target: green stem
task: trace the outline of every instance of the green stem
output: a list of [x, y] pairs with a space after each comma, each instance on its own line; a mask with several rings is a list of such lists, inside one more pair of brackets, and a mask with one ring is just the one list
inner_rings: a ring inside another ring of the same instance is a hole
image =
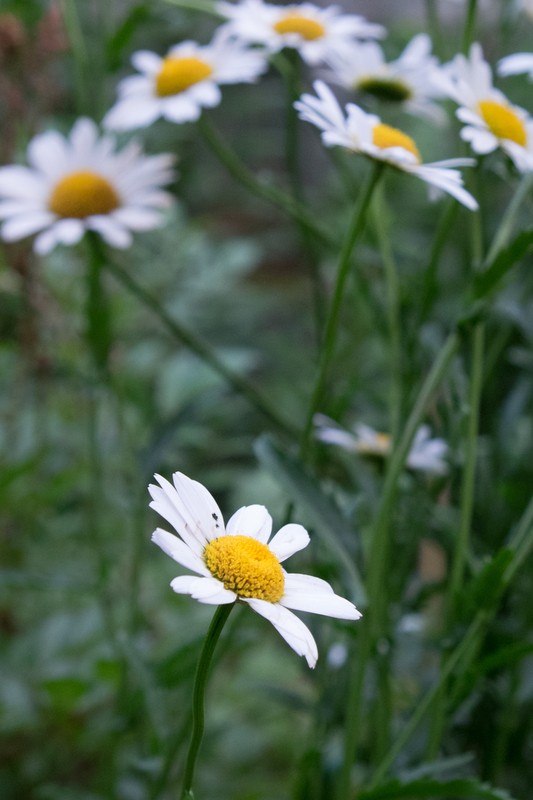
[[301, 443], [301, 453], [303, 458], [307, 452], [311, 437], [314, 415], [318, 410], [323, 399], [328, 370], [335, 346], [340, 318], [340, 312], [346, 280], [350, 269], [352, 256], [354, 248], [365, 227], [367, 212], [375, 189], [383, 172], [384, 163], [376, 162], [365, 188], [360, 196], [339, 257], [336, 282], [325, 325], [324, 340], [321, 351], [316, 380], [309, 405]]
[[231, 611], [235, 604], [233, 603], [218, 606], [210, 625], [199, 659], [196, 671], [193, 691], [192, 706], [193, 713], [192, 718], [192, 732], [185, 767], [181, 800], [186, 800], [193, 797], [192, 790], [196, 761], [204, 730], [204, 701], [206, 684], [213, 655], [219, 637]]
[[76, 88], [78, 113], [81, 115], [89, 113], [88, 72], [89, 59], [75, 0], [60, 0], [62, 15], [65, 25], [74, 63], [74, 72]]
[[400, 285], [397, 266], [391, 246], [391, 240], [387, 227], [387, 210], [381, 185], [376, 194], [377, 202], [374, 206], [374, 222], [378, 237], [379, 247], [385, 274], [387, 294], [387, 317], [390, 346], [390, 370], [389, 419], [389, 430], [392, 441], [396, 441], [399, 433], [402, 404], [402, 358], [400, 308]]
[[442, 35], [436, 0], [426, 0], [425, 4], [428, 27], [428, 32], [429, 32], [434, 45], [434, 50], [436, 54], [442, 57]]
[[182, 344], [207, 364], [227, 382], [233, 390], [248, 400], [251, 405], [269, 420], [279, 430], [291, 436], [296, 436], [297, 432], [293, 425], [279, 416], [277, 412], [258, 392], [249, 382], [221, 361], [209, 345], [171, 317], [161, 305], [157, 299], [148, 292], [131, 277], [130, 273], [117, 264], [109, 260], [105, 266], [122, 285], [126, 287], [135, 297], [154, 313], [167, 330]]
[[225, 17], [217, 11], [215, 2], [211, 2], [211, 0], [163, 0], [171, 5], [188, 10], [198, 11], [212, 15], [221, 18]]
[[[401, 730], [390, 751], [374, 773], [371, 786], [378, 784], [405, 746], [435, 702], [440, 702], [444, 689], [460, 662], [464, 660], [463, 673], [479, 649], [482, 638], [498, 609], [497, 602], [490, 610], [484, 609], [478, 612], [457, 646], [449, 655], [441, 672], [439, 680], [420, 702], [409, 721]], [[526, 508], [514, 533], [509, 539], [509, 546], [513, 551], [513, 557], [502, 579], [502, 594], [512, 583], [517, 572], [523, 565], [533, 550], [533, 498]], [[350, 796], [346, 794], [339, 797], [344, 798]]]
[[209, 147], [233, 177], [242, 185], [253, 194], [272, 204], [296, 221], [316, 239], [328, 247], [335, 247], [335, 241], [331, 234], [318, 225], [314, 217], [303, 204], [275, 187], [260, 181], [254, 175], [220, 137], [208, 120], [207, 115], [203, 114], [198, 123], [198, 127]]
[[481, 392], [483, 380], [483, 367], [485, 328], [484, 322], [477, 322], [472, 332], [472, 355], [470, 385], [468, 401], [468, 418], [467, 422], [465, 462], [462, 476], [461, 489], [460, 523], [449, 580], [448, 588], [447, 619], [453, 618], [456, 601], [463, 581], [464, 570], [469, 543], [473, 512], [478, 439]]
[[478, 639], [483, 632], [487, 621], [487, 612], [481, 611], [476, 616], [457, 647], [450, 656], [440, 675], [439, 681], [430, 689], [418, 704], [416, 710], [407, 723], [399, 731], [391, 748], [385, 757], [375, 770], [369, 788], [375, 787], [382, 780], [417, 728], [424, 717], [429, 711], [435, 699], [439, 697], [444, 686], [454, 671]]
[[390, 519], [398, 488], [399, 479], [415, 435], [431, 398], [446, 373], [457, 350], [459, 339], [459, 334], [453, 331], [446, 340], [420, 390], [403, 432], [389, 462], [382, 493], [382, 499], [375, 526], [369, 555], [368, 580], [367, 586], [368, 606], [373, 612], [364, 617], [359, 628], [359, 648], [352, 675], [347, 703], [344, 759], [339, 779], [338, 798], [344, 800], [350, 796], [352, 763], [357, 749], [358, 737], [361, 727], [361, 709], [364, 681], [368, 663], [377, 644], [388, 632], [388, 605], [386, 572], [389, 561], [389, 541]]
[[515, 219], [525, 197], [529, 192], [533, 183], [533, 173], [525, 173], [504, 214], [492, 241], [484, 262], [490, 265], [496, 258], [498, 254], [508, 241], [512, 232]]
[[467, 10], [464, 29], [463, 31], [462, 50], [463, 54], [467, 54], [474, 39], [474, 34], [476, 21], [477, 7], [477, 0], [469, 0]]

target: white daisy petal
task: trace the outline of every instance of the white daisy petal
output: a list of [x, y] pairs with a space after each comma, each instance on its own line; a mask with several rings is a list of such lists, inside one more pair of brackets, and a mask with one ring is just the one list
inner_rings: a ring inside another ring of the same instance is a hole
[[46, 211], [38, 211], [27, 215], [18, 214], [10, 219], [6, 220], [3, 225], [1, 231], [2, 238], [6, 241], [10, 242], [19, 240], [35, 233], [48, 226], [54, 219], [54, 215]]
[[209, 577], [210, 574], [202, 559], [194, 552], [180, 539], [174, 535], [162, 529], [157, 528], [152, 535], [152, 541], [156, 544], [168, 555], [181, 565], [202, 576]]
[[270, 603], [259, 599], [244, 598], [244, 602], [248, 603], [252, 609], [272, 623], [278, 632], [289, 645], [297, 654], [306, 658], [309, 667], [314, 668], [318, 657], [318, 650], [314, 639], [310, 631], [305, 624], [287, 609], [279, 605]]
[[103, 126], [110, 130], [123, 131], [150, 126], [158, 117], [160, 112], [157, 103], [146, 99], [133, 96], [134, 97], [127, 97], [119, 101], [113, 108], [108, 111], [103, 120]]
[[281, 605], [287, 608], [314, 613], [346, 620], [358, 620], [362, 615], [351, 602], [333, 593], [317, 592], [305, 593], [298, 590], [293, 592], [286, 592], [280, 601]]
[[46, 191], [46, 183], [43, 179], [42, 175], [25, 167], [14, 165], [10, 165], [0, 168], [0, 198], [5, 199], [3, 198], [26, 200], [35, 202], [36, 197], [43, 198]]
[[129, 230], [117, 219], [115, 219], [114, 214], [106, 216], [100, 215], [88, 217], [86, 224], [88, 228], [95, 231], [100, 234], [105, 241], [112, 247], [120, 249], [124, 249], [130, 246], [132, 242], [132, 236]]
[[280, 562], [282, 562], [297, 552], [305, 548], [310, 543], [310, 538], [306, 529], [301, 525], [293, 523], [289, 523], [282, 527], [274, 536], [268, 544], [269, 549], [274, 553]]
[[174, 472], [173, 477], [173, 482], [184, 510], [189, 516], [197, 530], [200, 530], [207, 540], [219, 537], [225, 533], [223, 516], [218, 505], [213, 497], [202, 484], [189, 478], [180, 472]]
[[154, 53], [149, 51], [137, 51], [132, 55], [131, 62], [135, 69], [150, 76], [156, 75], [159, 71], [162, 63], [162, 59]]
[[77, 219], [60, 219], [54, 223], [56, 242], [69, 246], [78, 243], [83, 235], [85, 229], [83, 223]]
[[261, 505], [250, 505], [239, 509], [233, 515], [228, 522], [226, 531], [228, 535], [238, 535], [251, 537], [261, 542], [266, 543], [270, 536], [272, 528], [272, 519], [266, 508]]
[[232, 603], [236, 601], [237, 597], [234, 592], [225, 589], [222, 583], [211, 577], [179, 576], [171, 581], [171, 587], [177, 594], [189, 594], [195, 599], [202, 603], [218, 605]]

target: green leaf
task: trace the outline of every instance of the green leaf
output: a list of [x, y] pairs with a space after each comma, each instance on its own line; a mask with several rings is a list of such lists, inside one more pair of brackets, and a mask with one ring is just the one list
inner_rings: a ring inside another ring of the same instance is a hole
[[394, 780], [362, 792], [358, 793], [358, 800], [394, 800], [398, 798], [410, 799], [415, 798], [431, 798], [442, 797], [447, 799], [466, 798], [470, 800], [513, 800], [512, 796], [506, 791], [492, 787], [475, 779], [456, 779], [448, 781], [440, 781], [432, 779], [422, 779], [406, 783], [398, 780]]
[[491, 559], [486, 561], [476, 576], [468, 583], [458, 599], [458, 607], [463, 618], [470, 619], [478, 611], [484, 609], [492, 609], [497, 603], [506, 586], [506, 575], [507, 569], [513, 557], [513, 551], [509, 548], [503, 548]]
[[148, 20], [150, 16], [150, 8], [148, 3], [140, 3], [131, 8], [113, 35], [109, 39], [106, 46], [106, 58], [109, 70], [113, 72], [119, 68], [121, 64], [123, 52], [130, 42], [138, 28]]
[[344, 546], [340, 534], [344, 531], [346, 539], [354, 536], [353, 528], [342, 515], [332, 499], [325, 493], [317, 480], [304, 470], [295, 458], [283, 452], [267, 433], [257, 440], [254, 447], [257, 458], [271, 473], [274, 478], [285, 488], [294, 500], [312, 512], [316, 520], [316, 533], [330, 552], [344, 567], [352, 587], [352, 593], [355, 603], [362, 606], [366, 604], [366, 597], [361, 578], [353, 559]]
[[483, 273], [479, 274], [474, 283], [474, 293], [477, 300], [487, 297], [497, 286], [500, 282], [516, 263], [524, 257], [533, 245], [533, 228], [519, 233], [511, 243], [497, 254], [493, 261], [487, 266]]

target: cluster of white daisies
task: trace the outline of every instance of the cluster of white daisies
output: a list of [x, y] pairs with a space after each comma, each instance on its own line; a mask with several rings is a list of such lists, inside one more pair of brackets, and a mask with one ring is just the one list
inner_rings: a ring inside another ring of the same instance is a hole
[[[147, 126], [161, 118], [177, 124], [197, 121], [203, 109], [219, 104], [222, 85], [257, 81], [268, 68], [270, 56], [286, 48], [294, 48], [309, 67], [321, 69], [323, 79], [314, 83], [315, 94], [304, 94], [296, 104], [300, 117], [318, 128], [326, 147], [339, 146], [412, 174], [475, 211], [477, 202], [464, 188], [458, 167], [474, 163], [467, 158], [425, 164], [413, 139], [352, 102], [342, 107], [325, 80], [365, 97], [371, 95], [400, 101], [406, 111], [440, 122], [446, 117], [438, 102], [447, 96], [458, 104], [457, 117], [465, 124], [460, 134], [476, 154], [486, 154], [501, 147], [521, 173], [533, 170], [533, 120], [526, 111], [512, 104], [493, 84], [492, 72], [478, 44], [473, 45], [468, 56], [458, 55], [447, 65], [438, 64], [428, 35], [415, 36], [398, 59], [388, 62], [377, 40], [386, 36], [384, 28], [357, 15], [343, 14], [337, 7], [321, 8], [311, 3], [275, 5], [259, 0], [242, 0], [236, 3], [218, 2], [215, 10], [224, 20], [208, 45], [187, 41], [175, 45], [163, 57], [148, 51], [135, 52], [131, 60], [137, 72], [119, 83], [117, 102], [104, 117], [103, 128], [109, 131], [128, 131]], [[54, 131], [36, 136], [28, 146], [28, 167], [12, 165], [0, 168], [0, 235], [8, 243], [35, 234], [35, 252], [46, 255], [58, 244], [76, 244], [87, 230], [97, 231], [111, 247], [124, 248], [132, 244], [132, 232], [148, 230], [163, 223], [162, 209], [172, 201], [165, 188], [175, 177], [172, 155], [145, 156], [135, 143], [119, 151], [114, 140], [88, 119], [79, 119], [67, 138]], [[533, 76], [533, 54], [514, 54], [500, 62], [500, 75], [528, 72]]]
[[[189, 40], [172, 47], [164, 57], [144, 50], [133, 54], [132, 62], [136, 72], [118, 85], [118, 100], [103, 119], [104, 130], [125, 132], [151, 125], [160, 117], [177, 124], [195, 122], [203, 111], [220, 103], [222, 85], [257, 81], [268, 69], [270, 56], [286, 48], [294, 48], [308, 66], [321, 69], [323, 80], [314, 81], [314, 94], [305, 94], [294, 104], [301, 118], [319, 129], [325, 147], [341, 147], [411, 174], [475, 211], [477, 202], [466, 190], [457, 167], [473, 164], [472, 158], [424, 163], [414, 139], [352, 102], [342, 108], [326, 81], [363, 96], [373, 96], [400, 101], [405, 110], [440, 124], [446, 117], [438, 102], [449, 97], [458, 105], [457, 117], [463, 124], [461, 136], [478, 156], [502, 149], [520, 173], [533, 171], [533, 120], [526, 111], [514, 105], [493, 84], [493, 73], [478, 44], [446, 65], [438, 64], [428, 35], [416, 35], [398, 59], [388, 62], [378, 41], [386, 30], [355, 15], [344, 14], [335, 7], [322, 9], [310, 3], [274, 5], [258, 0], [242, 0], [236, 3], [221, 2], [215, 7], [224, 20], [207, 46]], [[68, 138], [53, 130], [36, 136], [28, 145], [28, 167], [13, 165], [0, 168], [0, 236], [9, 242], [35, 234], [34, 250], [45, 255], [58, 244], [75, 245], [88, 230], [98, 233], [111, 247], [128, 248], [134, 232], [152, 229], [165, 221], [161, 212], [172, 200], [165, 188], [175, 177], [172, 155], [146, 156], [134, 141], [119, 150], [113, 137], [83, 117], [75, 123]], [[188, 594], [203, 603], [221, 604], [242, 601], [271, 622], [290, 646], [313, 667], [317, 658], [316, 643], [308, 629], [291, 610], [310, 611], [353, 621], [361, 616], [352, 603], [336, 595], [325, 581], [306, 575], [287, 573], [280, 563], [310, 542], [303, 526], [289, 523], [270, 539], [272, 520], [263, 505], [239, 509], [225, 526], [217, 503], [202, 485], [176, 472], [173, 485], [158, 476], [159, 486], [151, 486], [152, 507], [175, 528], [176, 536], [158, 528], [152, 538], [172, 558], [195, 574], [173, 579], [173, 591]], [[317, 439], [363, 456], [388, 457], [393, 445], [390, 437], [361, 424], [350, 433], [320, 414], [315, 420]], [[447, 445], [424, 426], [418, 432], [406, 462], [408, 468], [435, 475], [446, 474]], [[533, 73], [533, 53], [517, 53], [500, 61], [499, 74]]]

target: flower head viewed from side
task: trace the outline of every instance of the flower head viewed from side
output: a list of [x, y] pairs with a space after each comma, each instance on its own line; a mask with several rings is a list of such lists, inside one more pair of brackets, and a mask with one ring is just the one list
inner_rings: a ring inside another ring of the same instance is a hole
[[367, 39], [381, 38], [386, 32], [382, 26], [369, 22], [360, 16], [341, 13], [335, 5], [324, 9], [312, 3], [291, 4], [283, 6], [266, 3], [261, 0], [243, 0], [239, 3], [221, 2], [217, 3], [217, 10], [229, 20], [223, 27], [236, 37], [248, 43], [262, 45], [269, 53], [275, 53], [286, 47], [296, 49], [304, 61], [311, 65], [316, 65], [325, 61], [328, 55], [351, 50], [356, 42]]
[[300, 524], [285, 524], [271, 539], [272, 519], [264, 506], [254, 505], [243, 507], [236, 511], [225, 526], [221, 512], [215, 500], [204, 486], [177, 471], [173, 476], [173, 485], [161, 476], [155, 475], [159, 485], [150, 485], [149, 489], [152, 499], [150, 506], [173, 526], [178, 536], [158, 528], [151, 538], [166, 554], [195, 574], [177, 577], [170, 584], [177, 594], [189, 594], [199, 602], [219, 605], [241, 601], [268, 620], [297, 654], [305, 657], [310, 667], [315, 667], [318, 656], [316, 643], [307, 626], [288, 609], [307, 611], [341, 619], [356, 620], [362, 616], [351, 602], [337, 595], [326, 581], [304, 574], [287, 573], [281, 565], [288, 557], [309, 545], [309, 534]]
[[132, 244], [132, 231], [145, 231], [162, 225], [164, 220], [160, 210], [172, 204], [172, 197], [161, 188], [174, 178], [173, 155], [144, 156], [136, 143], [131, 143], [117, 153], [113, 139], [108, 136], [100, 136], [96, 124], [87, 118], [79, 118], [67, 138], [54, 130], [35, 136], [28, 146], [29, 167], [13, 165], [0, 168], [0, 219], [4, 220], [0, 234], [5, 241], [15, 241], [37, 233], [34, 248], [38, 254], [47, 254], [58, 244], [75, 245], [88, 230], [97, 232], [111, 247], [126, 248]]
[[[390, 435], [378, 431], [363, 423], [356, 424], [353, 432], [343, 429], [333, 420], [322, 414], [317, 414], [314, 419], [315, 425], [315, 436], [319, 441], [339, 447], [362, 456], [382, 458], [387, 458], [391, 454], [393, 442]], [[412, 470], [434, 475], [445, 475], [448, 471], [448, 464], [446, 458], [449, 449], [447, 444], [442, 438], [432, 438], [429, 426], [423, 424], [416, 433], [406, 461], [406, 466]]]
[[470, 144], [473, 150], [480, 155], [491, 153], [500, 148], [506, 153], [520, 172], [528, 172], [533, 170], [533, 120], [525, 110], [511, 104], [503, 93], [494, 87], [491, 66], [485, 61], [480, 44], [475, 42], [471, 47], [468, 57], [459, 54], [436, 75], [434, 80], [442, 91], [459, 105], [456, 115], [464, 125], [461, 134], [462, 139]]
[[344, 53], [334, 53], [328, 61], [331, 68], [331, 80], [345, 88], [375, 97], [379, 100], [401, 104], [406, 111], [418, 116], [424, 116], [436, 122], [442, 122], [445, 118], [444, 110], [434, 101], [443, 94], [436, 87], [432, 77], [439, 68], [438, 60], [431, 54], [432, 44], [429, 35], [421, 33], [414, 37], [396, 60], [387, 63], [382, 47], [376, 42], [364, 42]]
[[245, 44], [234, 39], [220, 29], [209, 45], [201, 45], [192, 41], [185, 41], [172, 47], [164, 58], [150, 51], [139, 51], [133, 54], [132, 63], [140, 74], [127, 77], [118, 86], [119, 99], [104, 118], [103, 126], [116, 130], [126, 130], [148, 126], [161, 117], [176, 124], [195, 121], [199, 118], [202, 109], [217, 106], [221, 100], [220, 85], [256, 81], [269, 65], [263, 54], [252, 50]]
[[334, 95], [327, 85], [321, 81], [316, 81], [313, 85], [318, 96], [305, 94], [294, 104], [301, 118], [320, 129], [323, 143], [328, 147], [339, 146], [413, 175], [432, 186], [451, 195], [470, 210], [476, 210], [478, 205], [475, 199], [464, 189], [461, 173], [451, 167], [472, 165], [471, 159], [454, 159], [424, 164], [414, 140], [401, 130], [382, 123], [379, 117], [367, 113], [355, 104], [347, 103], [346, 110], [342, 109]]

